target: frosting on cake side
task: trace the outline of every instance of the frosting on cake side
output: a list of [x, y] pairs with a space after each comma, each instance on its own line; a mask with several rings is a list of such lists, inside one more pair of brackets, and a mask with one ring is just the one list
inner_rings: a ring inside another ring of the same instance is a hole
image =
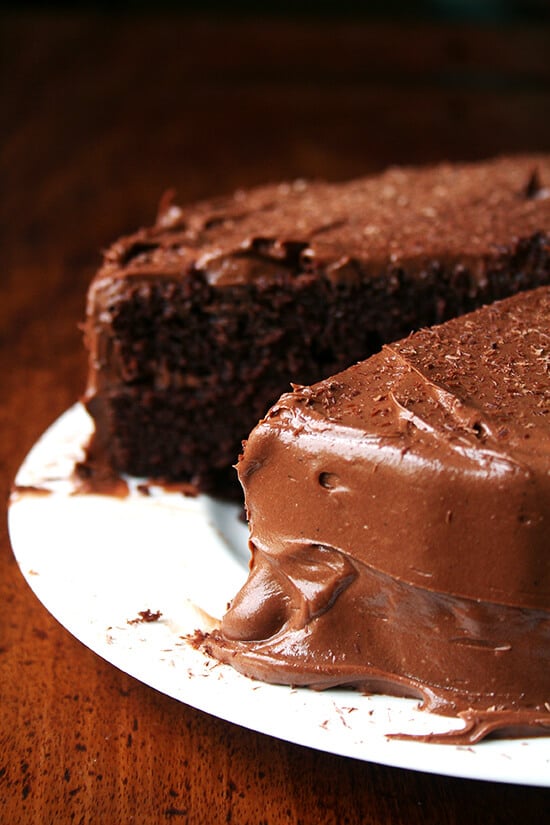
[[495, 730], [550, 731], [550, 288], [542, 288], [492, 305], [458, 319], [416, 333], [330, 379], [283, 395], [251, 434], [238, 465], [250, 522], [251, 569], [248, 581], [234, 599], [218, 630], [204, 641], [208, 651], [246, 674], [270, 682], [319, 687], [350, 684], [363, 690], [420, 697], [425, 709], [464, 718], [467, 728], [449, 736], [449, 741], [474, 741]]

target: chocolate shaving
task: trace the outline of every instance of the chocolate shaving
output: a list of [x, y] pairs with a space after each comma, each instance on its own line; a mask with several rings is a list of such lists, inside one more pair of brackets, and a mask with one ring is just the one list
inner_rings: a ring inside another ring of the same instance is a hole
[[162, 614], [160, 611], [153, 612], [149, 609], [139, 612], [137, 617], [131, 620], [127, 620], [128, 625], [132, 625], [141, 623], [145, 623], [156, 622], [161, 618]]

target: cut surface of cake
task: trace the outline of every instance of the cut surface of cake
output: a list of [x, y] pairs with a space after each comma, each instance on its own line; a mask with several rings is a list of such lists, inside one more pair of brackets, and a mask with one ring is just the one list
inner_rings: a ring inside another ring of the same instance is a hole
[[271, 682], [325, 688], [338, 685], [422, 698], [425, 709], [465, 719], [466, 730], [448, 735], [450, 741], [474, 741], [495, 730], [550, 733], [550, 288], [543, 287], [499, 302], [443, 324], [417, 332], [331, 378], [283, 395], [251, 433], [238, 465], [249, 518], [251, 558], [249, 578], [223, 618], [221, 627], [205, 640], [207, 650], [249, 676]]
[[154, 478], [191, 480], [203, 489], [224, 489], [243, 440], [271, 403], [294, 382], [308, 384], [335, 373], [415, 329], [462, 314], [479, 305], [550, 281], [550, 158], [530, 155], [465, 165], [444, 164], [426, 169], [394, 168], [379, 175], [339, 184], [297, 182], [263, 187], [183, 209], [165, 202], [156, 224], [112, 245], [89, 291], [85, 334], [90, 366], [85, 403], [95, 422], [95, 448], [116, 471]]

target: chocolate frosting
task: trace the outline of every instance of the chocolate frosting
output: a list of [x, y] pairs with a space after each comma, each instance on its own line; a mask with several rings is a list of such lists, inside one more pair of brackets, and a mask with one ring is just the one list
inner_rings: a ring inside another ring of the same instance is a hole
[[96, 282], [149, 274], [159, 277], [184, 276], [191, 268], [202, 273], [210, 285], [222, 287], [273, 279], [290, 269], [296, 272], [321, 271], [336, 281], [379, 276], [388, 268], [388, 258], [396, 268], [406, 262], [408, 272], [415, 266], [420, 271], [435, 260], [469, 265], [510, 246], [511, 237], [527, 239], [550, 225], [550, 159], [546, 154], [499, 158], [481, 164], [440, 164], [430, 168], [394, 167], [379, 175], [338, 183], [299, 181], [255, 188], [181, 208], [164, 199], [155, 225], [118, 241], [108, 251]]
[[539, 732], [550, 727], [550, 341], [550, 288], [543, 288], [498, 303], [438, 327], [420, 331], [326, 381], [285, 394], [253, 431], [238, 465], [250, 522], [251, 571], [248, 581], [234, 599], [218, 630], [205, 641], [209, 651], [248, 675], [268, 681], [320, 687], [345, 684], [368, 690], [420, 696], [426, 709], [463, 717], [469, 724], [451, 741], [472, 741], [494, 730], [531, 727]]

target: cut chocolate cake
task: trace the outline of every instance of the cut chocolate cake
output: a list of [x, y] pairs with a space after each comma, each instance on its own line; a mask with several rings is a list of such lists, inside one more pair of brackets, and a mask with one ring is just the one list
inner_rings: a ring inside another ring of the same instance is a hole
[[166, 203], [155, 226], [118, 241], [109, 250], [88, 294], [86, 334], [90, 368], [85, 404], [95, 420], [95, 450], [105, 455], [113, 469], [134, 475], [194, 482], [203, 489], [224, 489], [244, 437], [290, 382], [311, 383], [334, 373], [414, 330], [462, 314], [479, 305], [550, 281], [550, 158], [532, 155], [469, 165], [442, 165], [427, 169], [392, 169], [378, 176], [340, 184], [298, 182], [261, 188], [183, 209]]
[[467, 729], [450, 735], [450, 741], [475, 741], [493, 730], [550, 732], [550, 286], [507, 299], [384, 347], [381, 352], [331, 378], [283, 395], [251, 433], [238, 465], [250, 522], [252, 559], [249, 578], [215, 632], [206, 641], [207, 649], [245, 674], [271, 682], [320, 687], [349, 684], [372, 692], [388, 692], [422, 698], [426, 709], [464, 718]]

